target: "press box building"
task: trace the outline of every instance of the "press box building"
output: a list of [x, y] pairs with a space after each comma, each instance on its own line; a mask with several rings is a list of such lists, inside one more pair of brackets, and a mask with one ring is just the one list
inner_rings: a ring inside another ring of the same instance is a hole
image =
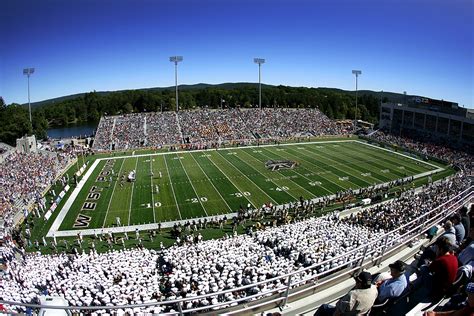
[[457, 103], [420, 97], [411, 97], [406, 104], [392, 103], [381, 103], [379, 127], [393, 134], [398, 135], [409, 132], [411, 130], [421, 132], [453, 142], [461, 144], [474, 144], [474, 110], [459, 107]]

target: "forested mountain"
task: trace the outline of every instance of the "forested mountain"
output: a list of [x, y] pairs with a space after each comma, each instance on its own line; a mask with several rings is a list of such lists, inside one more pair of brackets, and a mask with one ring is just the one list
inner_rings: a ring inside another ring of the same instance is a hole
[[[111, 115], [136, 112], [166, 111], [175, 109], [175, 94], [174, 87], [107, 92], [93, 92], [64, 97], [33, 103], [33, 127], [29, 123], [27, 106], [15, 104], [7, 105], [0, 101], [0, 140], [13, 145], [17, 137], [34, 132], [40, 138], [45, 136], [47, 128], [90, 122], [97, 122], [102, 115]], [[353, 118], [355, 109], [355, 92], [329, 88], [314, 88], [262, 85], [262, 106], [267, 107], [317, 107], [330, 118], [340, 119], [345, 118]], [[253, 107], [258, 105], [258, 85], [254, 83], [226, 83], [218, 85], [200, 84], [179, 86], [179, 97], [180, 109], [232, 107]], [[381, 93], [372, 91], [359, 91], [358, 98], [358, 118], [373, 122], [377, 122]], [[403, 95], [390, 93], [384, 93], [385, 102], [388, 95], [391, 100], [403, 99]]]

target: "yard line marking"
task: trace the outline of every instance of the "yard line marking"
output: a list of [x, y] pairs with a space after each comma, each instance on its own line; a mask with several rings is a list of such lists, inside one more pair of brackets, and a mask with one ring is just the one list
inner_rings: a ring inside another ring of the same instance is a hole
[[[359, 152], [366, 153], [370, 155], [380, 157], [379, 159], [383, 161], [389, 162], [391, 165], [396, 164], [401, 164], [413, 170], [416, 175], [418, 173], [429, 167], [437, 169], [440, 167], [430, 164], [432, 163], [425, 162], [414, 157], [407, 156], [403, 154], [393, 151], [388, 150], [384, 148], [375, 146], [374, 145], [362, 142], [355, 142], [357, 143], [380, 149], [384, 151], [388, 151], [390, 154], [383, 153], [385, 155], [381, 156], [382, 152], [374, 151], [370, 152], [371, 148], [356, 147]], [[412, 159], [413, 160], [424, 163], [420, 165], [412, 163]], [[402, 157], [396, 157], [397, 155]], [[367, 149], [369, 152], [367, 153]]]
[[[212, 157], [205, 157], [218, 169], [227, 179], [242, 195], [248, 202], [250, 204], [255, 208], [257, 207], [246, 197], [244, 197], [243, 192], [243, 191], [238, 188], [238, 187], [231, 179], [235, 178], [234, 177], [230, 177], [226, 175], [216, 163], [214, 163], [210, 158]], [[224, 179], [223, 177], [222, 179]]]
[[201, 200], [201, 198], [197, 193], [191, 180], [184, 166], [184, 165], [181, 160], [183, 159], [177, 159], [179, 160], [182, 167], [192, 187], [196, 197], [198, 199], [200, 204], [204, 211], [207, 217], [208, 215], [208, 214], [205, 207], [204, 206]]
[[225, 158], [224, 157], [218, 150], [217, 153], [235, 169], [239, 171], [239, 173], [240, 173], [251, 182], [261, 191], [268, 197], [269, 197], [272, 202], [276, 204], [274, 205], [279, 205], [279, 203], [278, 203], [271, 197], [258, 185], [253, 181], [239, 169], [230, 162]]
[[[123, 158], [138, 157], [158, 156], [165, 155], [180, 154], [189, 153], [189, 150], [181, 150], [183, 151], [178, 151], [170, 153], [171, 152], [166, 152], [147, 154], [140, 154], [134, 155], [122, 156], [103, 158], [98, 158], [97, 160], [121, 159]], [[339, 143], [343, 143], [360, 142], [355, 139], [350, 139], [346, 140], [336, 140], [316, 141], [300, 143], [288, 143], [280, 144], [277, 146], [297, 146], [303, 144], [316, 144]], [[194, 152], [205, 152], [222, 151], [237, 150], [243, 148], [258, 148], [271, 147], [275, 147], [278, 145], [270, 144], [265, 145], [254, 145], [242, 147], [234, 148], [235, 147], [229, 148], [207, 149], [192, 150]]]
[[[298, 159], [302, 159], [308, 163], [312, 165], [321, 170], [325, 170], [323, 168], [302, 157], [296, 155], [288, 151], [286, 153]], [[333, 181], [326, 177], [325, 178], [323, 173], [322, 175], [318, 175], [323, 178], [327, 181], [332, 183], [338, 187], [341, 188], [341, 192], [348, 190], [348, 189]], [[330, 191], [323, 186], [320, 187], [324, 188], [324, 189], [332, 194], [334, 193]], [[304, 167], [303, 168], [305, 169], [311, 172], [313, 172], [311, 170]], [[306, 157], [308, 156], [303, 155]], [[336, 174], [333, 175], [337, 176]]]
[[150, 174], [151, 190], [152, 202], [152, 206], [154, 222], [156, 222], [156, 218], [154, 206], [154, 200], [153, 183], [153, 178], [154, 172], [153, 174], [152, 160], [154, 160], [150, 158]]
[[[309, 193], [312, 197], [313, 198], [318, 197], [311, 192], [291, 179], [288, 179], [296, 185], [303, 189], [305, 191]], [[259, 159], [251, 155], [244, 150], [242, 151], [246, 153], [246, 154], [261, 162], [264, 162]], [[260, 150], [260, 154], [268, 158], [268, 159], [272, 159], [267, 155], [266, 155], [261, 151]], [[296, 171], [294, 169], [290, 170], [294, 173], [296, 173]], [[282, 158], [284, 158], [278, 155], [276, 155]], [[329, 192], [332, 194], [333, 193], [327, 190]], [[263, 149], [266, 150], [268, 149]]]
[[[276, 185], [277, 188], [281, 186], [276, 183], [270, 178], [269, 178], [266, 176], [261, 172], [252, 166], [242, 159], [241, 159], [238, 157], [236, 157], [251, 168], [258, 172], [261, 175], [266, 179], [270, 179], [270, 183], [271, 182]], [[294, 195], [290, 193], [290, 190], [286, 190], [283, 192], [285, 192], [289, 195], [293, 197], [294, 199], [298, 201], [300, 199], [294, 196]], [[253, 159], [259, 161], [259, 160], [252, 156], [251, 156]], [[250, 155], [243, 150], [243, 152], [250, 156]], [[314, 197], [314, 196], [312, 193], [311, 195]]]
[[[128, 220], [128, 225], [130, 225], [130, 221], [131, 213], [133, 198], [133, 194], [135, 182], [137, 180], [133, 181], [132, 186], [130, 201], [129, 211]], [[136, 177], [136, 173], [138, 162], [138, 156], [136, 159], [135, 172], [135, 179]]]
[[[301, 173], [296, 169], [292, 169], [291, 171], [310, 181], [311, 182], [318, 182], [320, 181], [312, 180], [305, 175]], [[325, 179], [325, 180], [334, 184], [343, 191], [345, 190], [344, 188], [329, 180], [321, 176], [319, 177], [321, 177]], [[335, 193], [331, 191], [324, 187], [323, 185], [318, 186], [331, 194], [333, 194]], [[313, 171], [302, 166], [298, 167], [306, 170], [310, 172], [308, 173], [313, 173]], [[271, 152], [273, 154], [281, 158], [285, 158], [278, 154]], [[270, 156], [266, 155], [262, 153], [262, 155], [264, 155], [270, 159], [271, 159]], [[304, 189], [309, 192], [309, 191], [295, 182], [295, 183]], [[270, 152], [269, 149], [265, 149], [267, 148], [263, 149], [268, 152]], [[310, 192], [314, 197], [319, 197], [317, 196]], [[289, 179], [289, 180], [294, 182], [293, 180]], [[292, 155], [291, 153], [288, 154]], [[294, 156], [296, 157], [297, 156], [293, 155]]]
[[[366, 180], [357, 176], [356, 175], [356, 174], [360, 174], [361, 171], [356, 169], [352, 167], [347, 164], [348, 165], [344, 165], [345, 170], [350, 169], [354, 172], [348, 172], [338, 168], [340, 172], [342, 172], [348, 174], [348, 176], [352, 176], [352, 177], [364, 182], [369, 186], [373, 185], [374, 184], [367, 181], [369, 180]], [[305, 147], [304, 151], [314, 155], [318, 156], [326, 161], [328, 161], [326, 160], [332, 161], [331, 155], [327, 153], [323, 154], [318, 153], [315, 151], [309, 149], [308, 150], [306, 146], [303, 147]], [[381, 181], [371, 176], [370, 178], [374, 180], [378, 183]], [[330, 164], [323, 162], [321, 162], [327, 165], [331, 165]], [[324, 155], [327, 155], [331, 157], [327, 157]], [[353, 183], [354, 182], [350, 181], [351, 182]]]
[[[301, 155], [305, 157], [306, 157], [305, 161], [319, 168], [324, 170], [325, 167], [322, 167], [308, 160], [307, 159], [315, 159], [308, 154], [304, 154], [303, 151], [300, 151]], [[335, 168], [340, 172], [350, 177], [358, 178], [347, 172], [338, 168], [334, 167]], [[362, 186], [359, 185], [352, 181], [347, 181], [351, 183], [355, 186], [355, 188], [356, 189], [362, 187]], [[333, 166], [329, 164], [319, 160], [317, 161], [327, 166]], [[358, 180], [360, 180], [367, 184], [363, 187], [372, 185], [368, 182], [361, 179]], [[310, 154], [312, 154], [316, 155], [315, 153], [307, 150]], [[339, 177], [342, 177], [334, 173], [333, 174]], [[326, 160], [330, 160], [327, 157]], [[350, 187], [352, 189], [354, 189], [354, 188]], [[341, 176], [344, 177], [346, 176]]]
[[393, 150], [391, 150], [384, 148], [358, 140], [354, 140], [354, 142], [366, 145], [367, 146], [368, 146], [392, 153], [417, 161], [435, 168], [438, 170], [443, 170], [445, 169], [435, 165], [428, 162], [423, 161], [417, 158], [406, 155]]
[[[107, 217], [110, 207], [113, 197], [116, 186], [118, 181], [115, 181], [113, 189], [109, 202], [106, 212], [106, 214], [104, 218], [104, 222], [103, 223], [102, 228], [105, 228], [105, 224], [107, 219]], [[117, 175], [117, 177], [120, 177], [120, 175], [125, 159], [123, 159], [121, 166]]]
[[[383, 158], [378, 155], [373, 154], [373, 150], [371, 154], [367, 153], [361, 152], [361, 146], [355, 146], [347, 147], [343, 145], [342, 146], [338, 145], [339, 149], [334, 150], [333, 155], [326, 152], [327, 156], [328, 155], [337, 157], [343, 155], [345, 160], [349, 162], [347, 167], [354, 169], [356, 169], [350, 166], [350, 165], [361, 168], [367, 170], [360, 173], [363, 177], [368, 177], [373, 179], [377, 181], [377, 182], [381, 181], [382, 183], [388, 181], [393, 180], [393, 177], [382, 173], [377, 170], [379, 165], [383, 169], [385, 165]], [[378, 159], [367, 159], [367, 157], [375, 157]], [[388, 156], [385, 153], [384, 156]], [[404, 158], [399, 160], [405, 160]]]
[[[403, 177], [403, 174], [399, 171], [392, 169], [392, 172], [383, 172], [383, 170], [387, 170], [387, 164], [393, 167], [394, 163], [402, 163], [405, 165], [409, 164], [412, 168], [411, 173], [416, 174], [421, 171], [426, 169], [427, 167], [423, 165], [413, 164], [412, 161], [408, 161], [405, 157], [393, 157], [389, 154], [375, 151], [370, 148], [366, 148], [362, 146], [352, 146], [355, 144], [350, 144], [351, 147], [341, 146], [343, 148], [347, 149], [347, 151], [351, 151], [351, 155], [366, 157], [374, 157], [370, 159], [364, 159], [364, 164], [370, 166], [371, 166], [370, 170], [375, 170], [375, 173], [383, 176], [390, 179], [398, 179], [399, 177]], [[421, 169], [418, 169], [418, 165]], [[380, 167], [380, 173], [378, 171]]]
[[226, 200], [227, 199], [224, 199], [220, 193], [214, 185], [212, 181], [210, 180], [208, 176], [204, 171], [197, 161], [194, 157], [192, 153], [190, 153], [190, 155], [196, 163], [200, 169], [205, 175], [208, 180], [219, 195], [221, 198], [225, 203], [231, 212], [232, 212], [232, 210], [230, 206], [228, 204]]
[[170, 174], [168, 166], [166, 161], [166, 157], [164, 155], [163, 157], [167, 171], [171, 188], [176, 205], [180, 219], [182, 219], [181, 213], [179, 208], [179, 204], [178, 204], [176, 196], [174, 190], [173, 185], [171, 181], [171, 174]]

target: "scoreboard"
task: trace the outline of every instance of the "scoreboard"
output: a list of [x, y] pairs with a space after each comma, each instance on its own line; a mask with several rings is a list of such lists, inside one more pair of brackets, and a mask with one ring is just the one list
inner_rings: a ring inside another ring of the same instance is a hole
[[415, 96], [414, 101], [416, 104], [432, 106], [439, 106], [444, 108], [457, 109], [458, 107], [458, 103], [456, 103], [448, 101], [434, 99], [423, 97], [416, 97]]

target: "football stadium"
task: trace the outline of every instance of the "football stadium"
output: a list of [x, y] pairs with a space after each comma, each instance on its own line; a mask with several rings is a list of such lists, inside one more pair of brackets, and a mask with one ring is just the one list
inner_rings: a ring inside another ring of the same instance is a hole
[[[0, 315], [314, 315], [318, 316], [389, 315], [474, 315], [474, 109], [459, 104], [472, 102], [472, 55], [472, 42], [472, 20], [472, 3], [441, 4], [412, 1], [409, 11], [402, 5], [390, 5], [390, 15], [406, 17], [402, 26], [392, 27], [383, 8], [363, 0], [353, 7], [341, 0], [325, 3], [275, 1], [263, 3], [272, 9], [261, 15], [254, 9], [264, 2], [154, 2], [119, 0], [111, 3], [98, 1], [43, 2], [23, 1], [2, 4], [2, 11], [10, 13], [0, 20], [6, 49], [2, 50], [0, 85]], [[419, 37], [426, 40], [422, 53], [406, 47], [419, 47]], [[345, 22], [348, 16], [361, 15], [357, 25]], [[314, 87], [316, 81], [340, 88]], [[434, 78], [441, 62], [443, 78]], [[423, 23], [415, 12], [426, 12]], [[441, 20], [446, 22], [441, 32], [436, 28]], [[404, 42], [403, 50], [394, 44]]]
[[[337, 298], [332, 291], [372, 269], [381, 271], [397, 259], [415, 276], [417, 261], [411, 262], [418, 251], [457, 227], [469, 216], [474, 194], [471, 182], [472, 156], [465, 152], [390, 134], [381, 130], [367, 130], [360, 136], [361, 127], [336, 123], [315, 109], [263, 109], [202, 110], [109, 116], [102, 117], [90, 149], [81, 148], [77, 151], [33, 149], [34, 137], [20, 138], [17, 149], [6, 148], [2, 164], [4, 188], [18, 195], [16, 199], [4, 200], [4, 225], [12, 237], [3, 236], [3, 263], [12, 267], [2, 286], [5, 311], [24, 312], [29, 308], [48, 305], [48, 298], [73, 313], [98, 314], [176, 313], [243, 314], [285, 309], [291, 303], [290, 313], [313, 313], [321, 303]], [[405, 293], [378, 308], [379, 312], [390, 310], [398, 314], [411, 296]], [[452, 238], [459, 247], [467, 236], [465, 228], [460, 239]], [[14, 166], [28, 161], [27, 168], [18, 173]], [[36, 181], [30, 185], [26, 175], [36, 175]], [[14, 191], [29, 184], [31, 191]]]

